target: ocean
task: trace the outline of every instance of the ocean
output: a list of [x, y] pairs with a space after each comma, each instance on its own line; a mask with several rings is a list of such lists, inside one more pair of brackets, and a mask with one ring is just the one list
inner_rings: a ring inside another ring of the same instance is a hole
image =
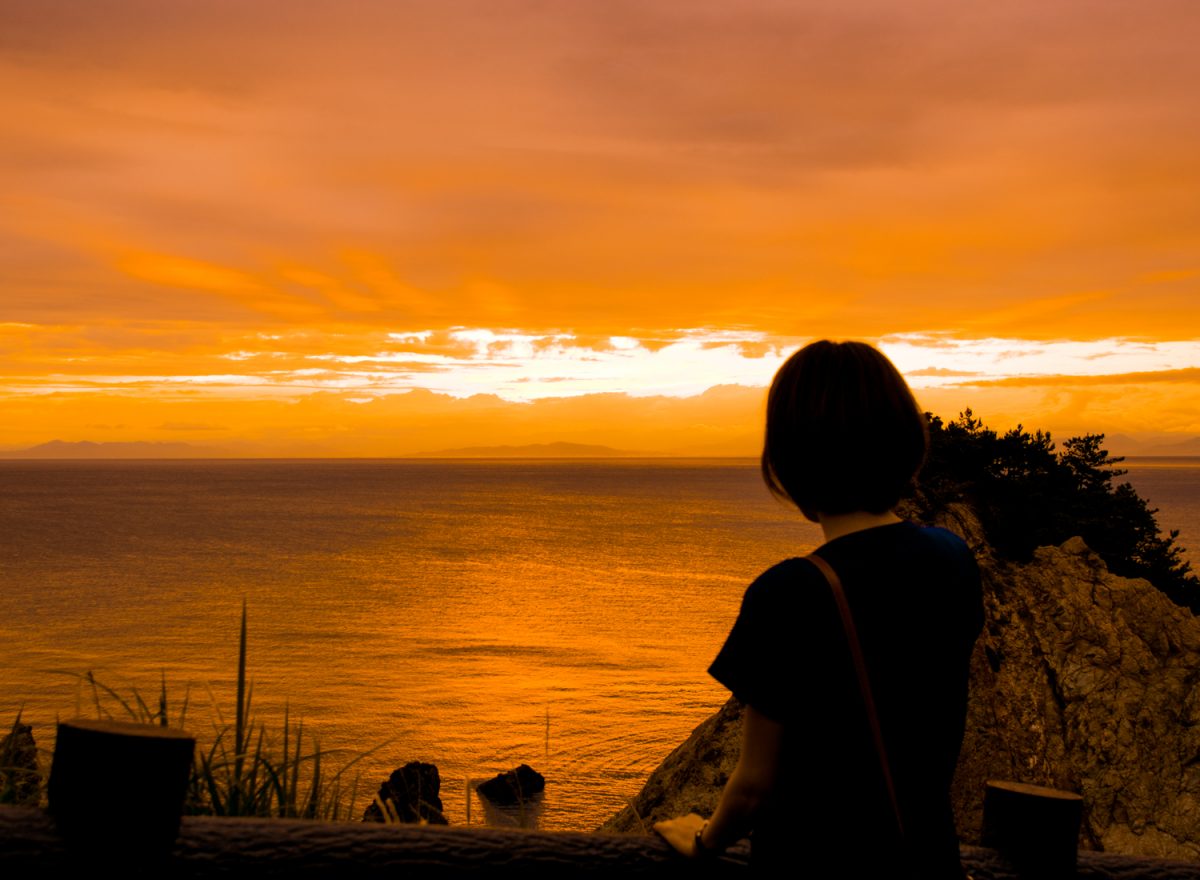
[[[623, 806], [663, 757], [728, 696], [705, 672], [736, 615], [743, 590], [758, 572], [784, 557], [804, 554], [820, 543], [820, 530], [767, 494], [754, 462], [739, 460], [552, 461], [258, 460], [218, 461], [0, 462], [0, 720], [22, 715], [45, 745], [57, 719], [90, 712], [91, 694], [79, 677], [88, 671], [119, 691], [155, 695], [164, 676], [175, 704], [189, 687], [189, 725], [203, 743], [214, 727], [213, 707], [232, 712], [242, 602], [248, 614], [248, 666], [256, 716], [277, 725], [284, 711], [342, 757], [379, 747], [360, 763], [360, 810], [389, 771], [413, 759], [438, 764], [446, 815], [455, 824], [489, 821], [468, 783], [527, 762], [546, 776], [546, 793], [523, 818], [545, 829], [592, 829]], [[1131, 459], [1126, 478], [1159, 509], [1159, 524], [1177, 529], [1194, 565], [1200, 563], [1200, 459]]]

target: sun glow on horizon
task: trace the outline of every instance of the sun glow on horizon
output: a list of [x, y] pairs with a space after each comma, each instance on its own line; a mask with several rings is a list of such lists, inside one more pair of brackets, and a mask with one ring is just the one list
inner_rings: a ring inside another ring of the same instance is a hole
[[[186, 385], [224, 394], [236, 391], [288, 397], [318, 390], [389, 394], [421, 389], [460, 398], [484, 393], [511, 402], [606, 393], [646, 396], [692, 397], [720, 384], [765, 387], [785, 358], [807, 339], [779, 338], [760, 331], [693, 328], [665, 331], [644, 339], [633, 336], [584, 337], [567, 332], [543, 333], [460, 327], [439, 331], [428, 329], [324, 340], [339, 343], [336, 351], [321, 351], [321, 334], [307, 331], [254, 336], [230, 340], [235, 350], [192, 355], [190, 359], [211, 369], [236, 362], [238, 372], [114, 373], [90, 372], [107, 361], [121, 367], [121, 358], [95, 355], [61, 364], [72, 368], [54, 374], [31, 370], [29, 376], [9, 375], [0, 379], [0, 394], [42, 394], [66, 391], [91, 392], [136, 387], [151, 393]], [[1123, 382], [1136, 373], [1142, 381], [1171, 380], [1200, 364], [1200, 342], [1123, 339], [1037, 341], [1015, 338], [963, 338], [943, 333], [900, 334], [875, 340], [916, 389], [1023, 384]]]
[[[782, 338], [751, 330], [684, 329], [644, 336], [603, 336], [458, 327], [328, 335], [309, 330], [227, 337], [227, 350], [194, 351], [173, 358], [90, 355], [41, 372], [34, 363], [26, 375], [7, 375], [0, 384], [0, 411], [9, 412], [9, 449], [60, 438], [219, 442], [256, 454], [407, 454], [469, 442], [452, 439], [485, 436], [497, 442], [567, 439], [615, 445], [640, 432], [641, 449], [751, 455], [757, 442], [762, 392], [784, 359], [807, 339]], [[1200, 343], [1125, 339], [1036, 341], [1013, 338], [963, 338], [941, 333], [891, 335], [875, 341], [906, 376], [923, 406], [949, 418], [970, 406], [999, 428], [1020, 422], [1072, 432], [1199, 433]], [[692, 435], [699, 424], [708, 440], [698, 448]], [[100, 410], [123, 414], [118, 421], [96, 417]], [[127, 372], [92, 372], [107, 365]]]

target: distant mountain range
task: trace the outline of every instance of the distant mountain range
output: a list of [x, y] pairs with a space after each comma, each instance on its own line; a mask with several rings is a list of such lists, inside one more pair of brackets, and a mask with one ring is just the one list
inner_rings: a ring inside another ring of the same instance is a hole
[[[107, 442], [54, 440], [27, 449], [0, 451], [0, 459], [182, 459], [240, 457], [259, 457], [264, 451], [198, 446], [181, 442]], [[416, 453], [406, 457], [421, 458], [547, 458], [562, 459], [662, 457], [662, 453], [623, 449], [602, 445], [564, 442], [531, 444], [458, 447]], [[1137, 457], [1155, 456], [1168, 457], [1200, 456], [1200, 437], [1168, 443], [1137, 440], [1125, 435], [1114, 435], [1104, 444], [1115, 455]]]
[[[174, 459], [227, 457], [230, 453], [227, 449], [197, 446], [180, 442], [106, 442], [54, 440], [28, 449], [0, 452], [0, 459]], [[462, 447], [418, 453], [410, 457], [427, 458], [610, 458], [651, 457], [651, 453], [624, 450], [606, 446], [563, 442], [535, 444]]]
[[0, 458], [33, 459], [165, 459], [218, 457], [224, 454], [221, 450], [177, 442], [104, 442], [80, 441], [72, 442], [55, 440], [23, 450], [0, 452]]
[[603, 458], [626, 457], [651, 457], [649, 453], [617, 449], [613, 447], [565, 442], [554, 442], [537, 444], [462, 447], [419, 453], [411, 457], [422, 458]]

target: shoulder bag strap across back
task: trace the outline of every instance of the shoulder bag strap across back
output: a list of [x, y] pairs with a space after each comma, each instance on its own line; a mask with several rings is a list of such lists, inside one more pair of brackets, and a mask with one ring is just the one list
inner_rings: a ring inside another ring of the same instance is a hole
[[900, 834], [904, 837], [904, 828], [897, 797], [866, 666], [854, 622], [840, 578], [830, 564], [814, 552], [805, 557], [813, 563], [828, 581], [840, 614], [856, 671], [863, 700], [874, 740], [876, 750]]

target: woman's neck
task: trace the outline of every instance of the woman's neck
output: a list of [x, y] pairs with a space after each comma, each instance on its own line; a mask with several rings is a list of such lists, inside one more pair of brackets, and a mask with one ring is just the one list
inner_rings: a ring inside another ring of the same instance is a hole
[[873, 513], [865, 511], [854, 511], [849, 513], [839, 514], [831, 514], [817, 513], [818, 521], [823, 531], [826, 542], [848, 534], [870, 528], [897, 523], [902, 521], [896, 514], [890, 511], [882, 513]]

